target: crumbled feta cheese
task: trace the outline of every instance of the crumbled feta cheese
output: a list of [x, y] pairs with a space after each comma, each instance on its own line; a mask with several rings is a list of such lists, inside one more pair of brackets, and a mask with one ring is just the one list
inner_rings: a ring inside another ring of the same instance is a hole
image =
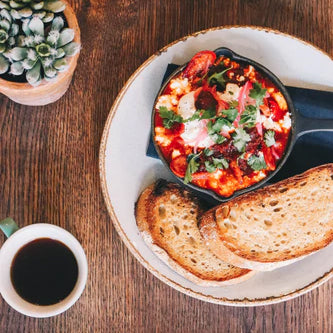
[[228, 83], [224, 92], [224, 93], [221, 94], [221, 93], [218, 94], [220, 98], [227, 102], [230, 102], [234, 100], [238, 100], [240, 89], [238, 85], [233, 83]]
[[185, 127], [184, 131], [181, 135], [182, 138], [186, 143], [194, 141], [198, 135], [200, 131], [199, 120], [194, 120], [185, 123]]
[[206, 135], [202, 137], [200, 137], [203, 131], [205, 131], [207, 122], [204, 120], [198, 121], [200, 120], [195, 120], [187, 122], [185, 124], [184, 132], [180, 135], [181, 137], [187, 145], [192, 146], [196, 146], [202, 148], [207, 148], [213, 145], [214, 143], [210, 137], [206, 131]]
[[285, 129], [290, 129], [291, 125], [291, 119], [289, 113], [288, 113], [284, 116], [283, 120], [280, 121], [281, 127], [283, 127]]
[[173, 99], [171, 95], [161, 95], [159, 98], [157, 103], [156, 106], [157, 109], [162, 106], [167, 108], [171, 110], [173, 109], [173, 103], [172, 101]]
[[180, 78], [175, 78], [177, 79], [172, 79], [170, 82], [170, 87], [175, 94], [178, 95], [185, 94], [189, 92], [190, 90], [190, 86], [187, 78], [182, 79]]
[[172, 159], [174, 159], [179, 156], [181, 155], [180, 151], [176, 149], [174, 151], [173, 149], [172, 155]]

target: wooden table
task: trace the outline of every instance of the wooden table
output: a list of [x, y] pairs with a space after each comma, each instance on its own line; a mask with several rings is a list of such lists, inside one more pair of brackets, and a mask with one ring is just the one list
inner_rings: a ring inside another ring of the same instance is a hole
[[[55, 104], [44, 107], [28, 107], [16, 104], [2, 96], [0, 114], [0, 219], [10, 215], [22, 226], [37, 222], [49, 222], [66, 228], [78, 238], [87, 253], [90, 271], [87, 286], [80, 300], [68, 312], [53, 318], [41, 320], [25, 317], [12, 309], [0, 298], [0, 332], [77, 332], [318, 332], [333, 332], [333, 318], [332, 281], [305, 295], [287, 302], [265, 307], [249, 308], [226, 307], [203, 302], [184, 295], [164, 284], [143, 268], [129, 252], [116, 233], [106, 209], [100, 188], [98, 166], [99, 146], [105, 120], [116, 95], [134, 70], [151, 55], [165, 45], [183, 36], [202, 29], [225, 25], [253, 25], [270, 27], [309, 40], [333, 56], [333, 0], [237, 0], [231, 1], [209, 0], [72, 0], [81, 27], [83, 47], [74, 79], [66, 95]], [[4, 242], [4, 236], [0, 234], [0, 243]]]

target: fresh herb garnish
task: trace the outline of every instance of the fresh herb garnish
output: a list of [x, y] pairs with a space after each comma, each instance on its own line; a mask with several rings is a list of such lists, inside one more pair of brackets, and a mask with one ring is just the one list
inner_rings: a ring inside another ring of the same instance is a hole
[[214, 154], [214, 151], [208, 148], [205, 148], [203, 151], [205, 155], [206, 156], [210, 156]]
[[205, 167], [207, 172], [212, 173], [216, 171], [216, 168], [213, 163], [209, 161], [205, 161]]
[[227, 119], [223, 118], [216, 118], [215, 122], [212, 121], [212, 120], [207, 123], [207, 127], [208, 133], [211, 138], [215, 143], [220, 144], [227, 140], [224, 136], [220, 134], [221, 131], [223, 126], [227, 126], [229, 127], [232, 125], [231, 124]]
[[239, 124], [243, 124], [245, 128], [246, 127], [251, 128], [255, 126], [256, 122], [257, 114], [257, 109], [255, 106], [251, 105], [247, 105], [245, 108], [244, 112], [242, 114], [240, 119]]
[[219, 158], [215, 158], [213, 157], [211, 161], [205, 161], [205, 165], [207, 172], [213, 173], [212, 172], [216, 171], [216, 169], [226, 169], [230, 166], [229, 165], [228, 161], [224, 158], [223, 157]]
[[243, 152], [245, 148], [247, 142], [251, 141], [250, 135], [243, 129], [241, 128], [237, 128], [234, 133], [233, 136], [233, 144], [237, 149], [239, 152]]
[[253, 84], [253, 88], [251, 89], [248, 96], [256, 100], [256, 106], [258, 107], [263, 104], [263, 99], [266, 94], [267, 90], [268, 89], [263, 88], [261, 83], [254, 82]]
[[231, 122], [232, 122], [236, 119], [238, 114], [238, 110], [235, 108], [230, 108], [226, 110], [221, 111], [223, 112], [221, 113], [226, 116], [226, 119], [230, 121]]
[[233, 67], [229, 67], [231, 68], [226, 68], [226, 69], [220, 72], [212, 74], [208, 79], [208, 84], [212, 86], [213, 85], [219, 85], [223, 88], [225, 87], [226, 83], [226, 79], [224, 78], [224, 74]]
[[200, 156], [201, 152], [197, 154], [190, 154], [187, 159], [188, 164], [185, 175], [184, 179], [184, 183], [187, 184], [192, 181], [192, 174], [196, 172], [198, 170], [199, 166], [199, 162], [197, 162], [197, 158]]
[[188, 121], [199, 120], [206, 119], [210, 119], [215, 118], [216, 115], [216, 111], [212, 109], [207, 109], [209, 110], [196, 110], [194, 114], [189, 118], [184, 121]]
[[173, 111], [164, 106], [160, 106], [158, 111], [160, 115], [163, 120], [163, 126], [168, 129], [172, 128], [172, 126], [176, 123], [184, 123], [195, 120], [210, 119], [212, 119], [216, 117], [216, 111], [211, 109], [205, 110], [196, 110], [194, 114], [189, 118], [185, 119], [180, 115], [177, 114]]
[[265, 133], [264, 138], [264, 140], [267, 147], [271, 147], [272, 146], [276, 143], [275, 138], [275, 132], [273, 130], [269, 130]]
[[179, 115], [178, 115], [171, 110], [168, 110], [168, 108], [164, 106], [160, 106], [158, 111], [161, 117], [162, 119], [163, 117], [163, 126], [168, 129], [172, 128], [172, 126], [176, 123], [183, 123], [184, 121], [184, 119]]
[[248, 158], [247, 163], [253, 170], [258, 171], [264, 169], [268, 168], [267, 167], [264, 157], [263, 153], [261, 151], [258, 156], [254, 155], [252, 155]]

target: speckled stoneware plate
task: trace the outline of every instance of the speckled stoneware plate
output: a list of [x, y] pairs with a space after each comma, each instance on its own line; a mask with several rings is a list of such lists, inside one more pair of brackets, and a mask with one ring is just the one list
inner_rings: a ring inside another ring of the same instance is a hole
[[287, 300], [307, 292], [323, 283], [333, 276], [333, 245], [295, 264], [270, 272], [257, 273], [254, 277], [245, 282], [236, 285], [223, 287], [204, 287], [195, 285], [179, 275], [157, 258], [144, 242], [137, 228], [134, 215], [134, 205], [141, 191], [159, 177], [170, 179], [170, 175], [160, 161], [146, 156], [146, 149], [149, 141], [151, 113], [152, 107], [168, 63], [182, 64], [186, 62], [197, 52], [204, 49], [213, 50], [222, 46], [228, 47], [237, 53], [252, 59], [262, 64], [278, 76], [285, 85], [333, 91], [333, 60], [324, 52], [314, 46], [296, 38], [276, 31], [255, 27], [221, 27], [197, 33], [170, 44], [148, 59], [130, 78], [119, 94], [111, 110], [106, 123], [101, 143], [100, 154], [100, 173], [102, 188], [107, 207], [115, 227], [123, 241], [140, 263], [161, 280], [179, 291], [202, 300], [227, 305], [248, 306], [269, 304]]

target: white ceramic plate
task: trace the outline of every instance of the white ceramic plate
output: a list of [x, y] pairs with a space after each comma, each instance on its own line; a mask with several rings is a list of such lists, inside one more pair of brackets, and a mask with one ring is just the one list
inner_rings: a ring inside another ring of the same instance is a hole
[[191, 296], [207, 301], [221, 304], [243, 306], [260, 305], [280, 302], [300, 295], [316, 287], [333, 276], [333, 246], [329, 247], [297, 263], [271, 272], [259, 273], [249, 280], [238, 285], [222, 287], [200, 287], [190, 282], [176, 273], [156, 257], [146, 245], [140, 235], [136, 225], [134, 214], [134, 205], [142, 190], [158, 178], [170, 179], [170, 175], [160, 161], [146, 156], [146, 150], [150, 134], [150, 121], [152, 107], [168, 63], [184, 64], [197, 52], [204, 49], [213, 50], [222, 46], [228, 47], [241, 55], [251, 58], [265, 66], [278, 76], [284, 84], [333, 91], [333, 61], [325, 52], [299, 39], [279, 32], [256, 27], [223, 27], [200, 32], [172, 43], [148, 59], [130, 78], [119, 94], [111, 110], [105, 126], [100, 148], [100, 172], [102, 188], [107, 207], [117, 231], [124, 242], [133, 254], [147, 269], [164, 282], [178, 290]]

